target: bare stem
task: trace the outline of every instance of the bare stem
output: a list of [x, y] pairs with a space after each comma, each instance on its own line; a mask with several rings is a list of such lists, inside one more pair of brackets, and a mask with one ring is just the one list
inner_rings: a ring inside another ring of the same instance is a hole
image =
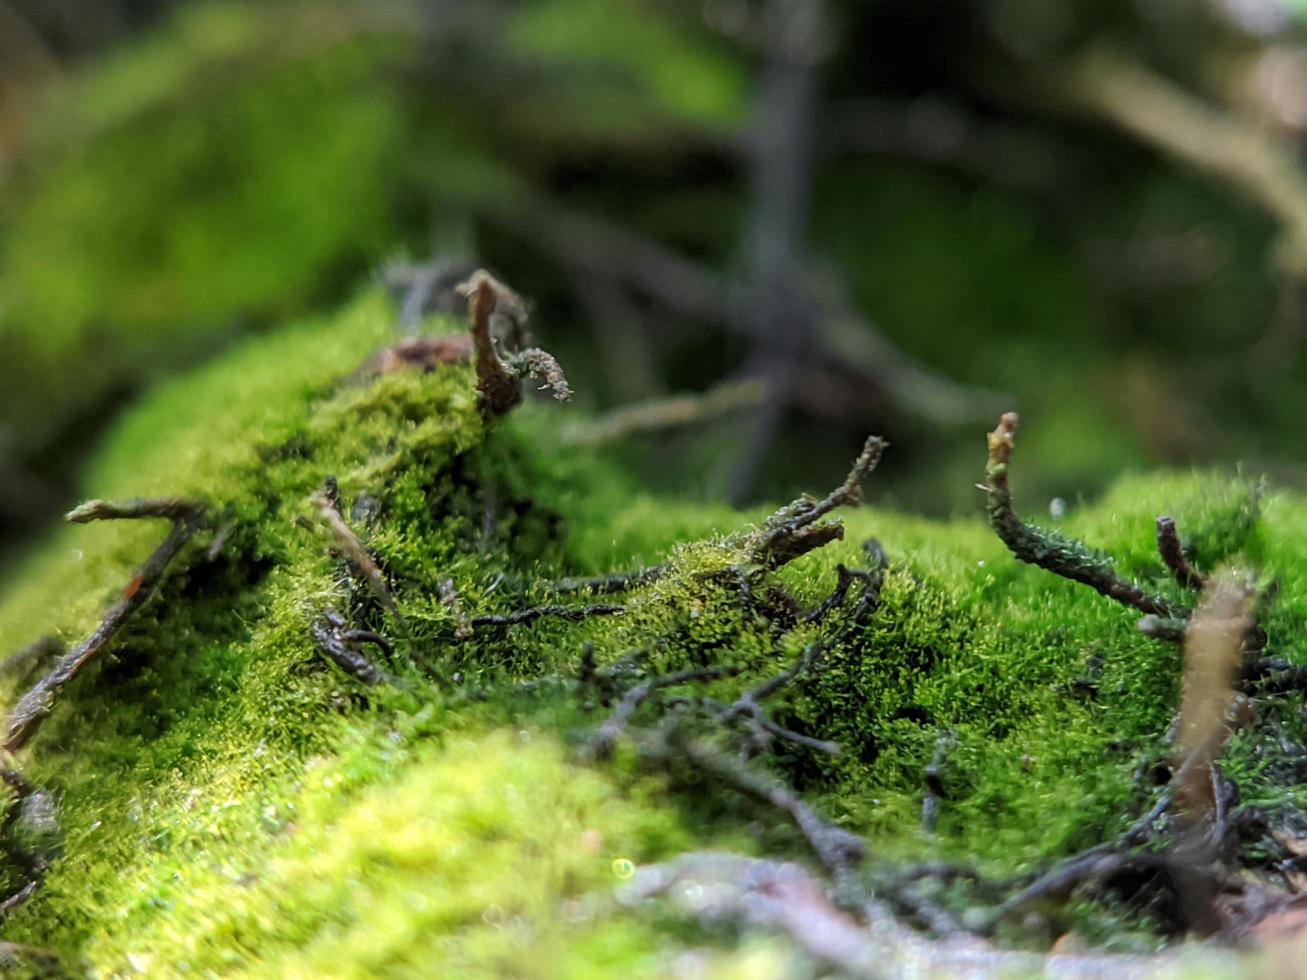
[[155, 550], [125, 588], [119, 601], [112, 606], [94, 632], [57, 661], [52, 669], [21, 697], [6, 719], [4, 748], [10, 751], [20, 750], [40, 728], [64, 687], [103, 651], [126, 621], [149, 599], [171, 562], [197, 531], [203, 512], [199, 504], [172, 498], [134, 500], [119, 504], [91, 501], [71, 512], [68, 519], [78, 523], [103, 519], [165, 517], [172, 520], [173, 526], [168, 536]]
[[1115, 573], [1111, 559], [1081, 542], [1021, 521], [1013, 511], [1008, 476], [1018, 418], [1015, 412], [1003, 414], [998, 427], [988, 436], [988, 462], [986, 471], [987, 513], [992, 528], [1016, 558], [1092, 588], [1101, 594], [1145, 613], [1165, 619], [1181, 619], [1187, 617], [1187, 609], [1162, 597], [1152, 594]]

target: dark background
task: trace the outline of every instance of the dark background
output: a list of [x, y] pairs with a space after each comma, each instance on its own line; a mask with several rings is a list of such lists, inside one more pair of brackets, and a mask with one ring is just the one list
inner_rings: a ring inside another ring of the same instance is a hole
[[872, 497], [931, 515], [976, 510], [984, 433], [1007, 407], [1024, 413], [1021, 485], [1029, 500], [1086, 499], [1128, 468], [1240, 464], [1283, 485], [1301, 485], [1307, 292], [1307, 176], [1297, 162], [1307, 118], [1307, 5], [1289, 0], [618, 0], [191, 3], [0, 0], [0, 573], [78, 493], [78, 468], [119, 412], [152, 383], [286, 318], [330, 309], [373, 280], [388, 282], [400, 303], [440, 305], [456, 272], [483, 263], [535, 301], [535, 333], [565, 364], [583, 405], [596, 411], [686, 392], [712, 392], [695, 425], [630, 435], [608, 444], [658, 491], [747, 502], [830, 485], [869, 430], [894, 443]]

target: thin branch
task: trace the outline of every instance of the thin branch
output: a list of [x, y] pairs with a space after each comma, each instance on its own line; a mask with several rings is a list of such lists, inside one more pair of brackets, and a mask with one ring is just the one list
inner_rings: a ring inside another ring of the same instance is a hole
[[801, 832], [822, 864], [838, 878], [850, 874], [865, 856], [865, 845], [861, 838], [825, 821], [801, 799], [787, 788], [717, 753], [701, 743], [687, 737], [676, 725], [667, 732], [665, 748], [643, 747], [655, 756], [672, 752], [680, 755], [719, 784], [727, 786], [744, 795], [769, 805], [785, 814]]
[[992, 528], [1016, 558], [1092, 588], [1101, 594], [1143, 612], [1165, 619], [1187, 618], [1187, 609], [1164, 598], [1150, 593], [1115, 573], [1111, 559], [1081, 542], [1021, 521], [1013, 511], [1008, 476], [1018, 418], [1015, 412], [1003, 414], [998, 427], [988, 436], [988, 460], [986, 472], [987, 514]]
[[97, 499], [87, 501], [67, 513], [64, 519], [71, 523], [83, 524], [104, 520], [162, 518], [176, 522], [197, 520], [203, 511], [203, 505], [191, 500], [169, 497], [165, 498], [134, 498], [119, 502], [109, 502]]
[[707, 682], [733, 676], [737, 669], [726, 667], [710, 667], [682, 671], [654, 678], [629, 690], [595, 735], [591, 743], [590, 752], [596, 758], [604, 758], [610, 754], [617, 741], [626, 730], [637, 710], [659, 689], [691, 683]]
[[329, 477], [324, 489], [316, 493], [310, 498], [323, 522], [334, 536], [343, 553], [360, 572], [376, 598], [402, 627], [404, 621], [397, 604], [381, 570], [369, 550], [342, 516], [338, 489], [333, 490], [335, 483], [334, 478]]
[[530, 623], [541, 618], [559, 618], [575, 622], [595, 616], [622, 615], [626, 611], [624, 606], [605, 604], [595, 604], [583, 606], [572, 606], [551, 604], [526, 608], [502, 615], [485, 615], [473, 617], [468, 621], [473, 628], [497, 627], [506, 627]]
[[51, 712], [62, 689], [103, 651], [126, 621], [149, 599], [171, 562], [197, 531], [203, 513], [200, 504], [170, 498], [153, 500], [133, 500], [118, 505], [93, 500], [69, 513], [69, 520], [80, 523], [101, 519], [165, 517], [173, 521], [172, 529], [126, 586], [119, 601], [112, 606], [92, 634], [63, 656], [16, 704], [6, 719], [4, 749], [18, 751], [34, 736]]
[[622, 406], [590, 421], [574, 423], [563, 430], [561, 438], [566, 445], [583, 446], [619, 443], [634, 437], [698, 425], [763, 404], [771, 394], [768, 385], [759, 378], [746, 378], [742, 380], [724, 382], [698, 394], [685, 394], [652, 399]]
[[1272, 215], [1283, 227], [1278, 257], [1288, 272], [1300, 278], [1307, 274], [1307, 181], [1291, 142], [1277, 138], [1268, 128], [1244, 121], [1205, 102], [1119, 51], [1102, 49], [1060, 66], [1055, 76], [1045, 77], [1038, 90], [1076, 108], [1095, 113], [1126, 132], [1201, 171], [1223, 179]]
[[628, 572], [613, 573], [599, 576], [568, 577], [548, 585], [548, 591], [555, 594], [567, 594], [581, 592], [587, 592], [593, 594], [612, 594], [624, 592], [657, 581], [669, 571], [670, 566], [665, 563]]
[[383, 670], [371, 663], [358, 648], [358, 644], [366, 642], [374, 644], [389, 652], [390, 646], [383, 638], [371, 632], [346, 629], [344, 619], [328, 608], [321, 618], [314, 619], [310, 625], [310, 631], [320, 651], [331, 661], [352, 677], [369, 686], [393, 683], [393, 679]]
[[548, 390], [555, 400], [562, 402], [571, 401], [572, 392], [561, 367], [553, 355], [539, 348], [529, 348], [513, 355], [512, 363], [522, 373], [540, 381], [542, 390]]
[[811, 550], [843, 535], [842, 526], [830, 524], [816, 524], [822, 517], [841, 506], [858, 506], [862, 501], [861, 483], [877, 465], [888, 443], [877, 436], [869, 436], [842, 484], [820, 501], [807, 497], [800, 498], [770, 516], [759, 529], [745, 538], [751, 561], [772, 567], [778, 567]]
[[1189, 825], [1196, 825], [1209, 821], [1217, 806], [1211, 775], [1212, 766], [1230, 732], [1227, 719], [1235, 693], [1242, 648], [1253, 623], [1251, 611], [1254, 592], [1247, 576], [1230, 573], [1214, 577], [1189, 623], [1185, 644], [1185, 665], [1176, 750], [1176, 810]]

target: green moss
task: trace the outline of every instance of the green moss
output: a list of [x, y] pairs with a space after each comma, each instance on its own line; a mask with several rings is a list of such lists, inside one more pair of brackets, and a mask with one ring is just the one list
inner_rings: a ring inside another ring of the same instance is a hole
[[[870, 509], [846, 515], [846, 537], [775, 572], [747, 564], [749, 515], [641, 497], [601, 460], [560, 449], [556, 409], [531, 406], [491, 427], [480, 420], [470, 367], [363, 379], [353, 371], [389, 335], [393, 311], [369, 294], [337, 316], [294, 326], [240, 347], [195, 375], [159, 388], [124, 422], [87, 476], [87, 493], [109, 498], [166, 493], [199, 498], [232, 534], [215, 560], [202, 534], [104, 658], [75, 682], [23, 759], [28, 776], [60, 794], [64, 851], [37, 897], [6, 922], [6, 938], [55, 948], [99, 973], [395, 974], [666, 973], [669, 958], [694, 948], [725, 972], [784, 963], [776, 947], [693, 930], [611, 902], [615, 859], [652, 860], [695, 846], [802, 851], [780, 823], [702, 785], [670, 787], [623, 755], [609, 767], [570, 762], [566, 744], [601, 721], [565, 683], [520, 687], [522, 680], [576, 676], [583, 641], [606, 663], [645, 648], [653, 672], [729, 662], [742, 676], [705, 686], [723, 701], [785, 668], [819, 632], [829, 640], [821, 668], [774, 699], [775, 720], [845, 749], [837, 759], [784, 748], [768, 763], [837, 821], [873, 839], [878, 857], [959, 856], [999, 873], [1016, 872], [1105, 838], [1146, 804], [1150, 787], [1136, 776], [1155, 760], [1177, 698], [1179, 651], [1140, 635], [1129, 612], [1082, 588], [1015, 561], [976, 517], [944, 524]], [[1307, 511], [1295, 496], [1255, 493], [1245, 482], [1210, 473], [1131, 478], [1093, 507], [1073, 508], [1061, 528], [1116, 556], [1121, 571], [1178, 598], [1151, 545], [1154, 515], [1172, 513], [1201, 567], [1247, 561], [1284, 586], [1266, 621], [1277, 654], [1302, 662]], [[163, 532], [149, 521], [62, 529], [0, 601], [0, 644], [14, 648], [52, 631], [71, 641], [85, 634]], [[626, 597], [626, 615], [571, 624], [554, 620], [459, 639], [460, 613], [439, 598], [438, 583], [452, 580], [466, 614], [512, 611], [545, 598], [543, 581], [668, 560], [668, 574]], [[396, 639], [395, 687], [364, 690], [321, 660], [307, 627], [328, 606]], [[348, 516], [388, 574], [405, 620], [401, 629], [333, 553], [308, 500], [329, 474], [339, 479]], [[872, 535], [891, 559], [878, 608], [865, 620], [838, 609], [823, 623], [784, 630], [784, 623], [831, 592], [839, 562], [856, 568]], [[1282, 774], [1294, 762], [1256, 731], [1238, 736], [1227, 763], [1242, 792], [1275, 816], [1303, 802]], [[923, 769], [942, 734], [951, 738], [938, 834], [919, 831]], [[1276, 723], [1293, 735], [1304, 724], [1289, 704]]]

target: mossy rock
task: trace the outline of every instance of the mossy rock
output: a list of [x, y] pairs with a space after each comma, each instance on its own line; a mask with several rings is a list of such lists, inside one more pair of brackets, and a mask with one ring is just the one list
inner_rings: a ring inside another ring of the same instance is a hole
[[[58, 951], [68, 968], [97, 975], [667, 975], [684, 956], [716, 975], [784, 975], [795, 954], [774, 937], [700, 931], [666, 913], [621, 907], [612, 896], [634, 865], [705, 847], [804, 857], [801, 838], [780, 819], [689, 773], [651, 769], [622, 747], [611, 762], [586, 761], [585, 746], [606, 713], [576, 682], [588, 643], [600, 667], [647, 650], [631, 677], [724, 663], [739, 673], [689, 692], [726, 700], [787, 668], [819, 634], [827, 644], [819, 665], [776, 696], [771, 717], [806, 736], [840, 743], [836, 758], [788, 745], [752, 763], [791, 783], [830, 820], [869, 839], [875, 868], [926, 857], [964, 860], [994, 874], [1015, 874], [1112, 836], [1148, 807], [1153, 787], [1138, 774], [1165, 757], [1164, 736], [1178, 699], [1180, 650], [1141, 635], [1130, 612], [1088, 590], [1016, 562], [978, 518], [942, 523], [863, 508], [844, 515], [844, 537], [776, 570], [747, 566], [749, 529], [764, 517], [643, 496], [619, 471], [560, 442], [556, 408], [531, 405], [503, 420], [483, 421], [469, 365], [368, 377], [357, 368], [391, 337], [394, 314], [382, 296], [367, 293], [337, 317], [300, 324], [250, 342], [197, 373], [159, 388], [125, 420], [86, 477], [87, 493], [109, 499], [166, 494], [203, 500], [211, 520], [100, 661], [75, 680], [20, 760], [26, 777], [58, 798], [60, 832], [35, 843], [53, 861], [42, 887], [4, 923], [4, 939]], [[1264, 623], [1276, 654], [1301, 663], [1307, 509], [1298, 498], [1211, 473], [1134, 477], [1060, 525], [1116, 556], [1121, 572], [1178, 597], [1151, 545], [1154, 515], [1174, 514], [1201, 566], [1248, 564], [1282, 585]], [[52, 633], [72, 643], [88, 633], [164, 532], [157, 523], [120, 521], [61, 530], [17, 574], [0, 604], [0, 643], [15, 649]], [[1257, 728], [1235, 736], [1225, 771], [1273, 823], [1304, 802], [1284, 747], [1302, 737], [1296, 702], [1266, 708], [1282, 739]], [[552, 600], [546, 582], [665, 562], [664, 575], [620, 597], [624, 615], [467, 630], [467, 616], [508, 612]], [[366, 688], [322, 659], [310, 628], [327, 607], [393, 640], [392, 684]], [[338, 479], [346, 515], [385, 571], [403, 619], [390, 615], [335, 551], [310, 499], [329, 475]], [[866, 567], [861, 543], [874, 536], [889, 557], [878, 604], [862, 616], [851, 601], [816, 624], [799, 621], [835, 588], [839, 565]], [[949, 740], [936, 832], [920, 830], [924, 772], [941, 737]], [[1118, 945], [1139, 925], [1114, 909], [1076, 910], [1080, 927]], [[652, 699], [634, 721], [651, 725], [666, 706]]]

